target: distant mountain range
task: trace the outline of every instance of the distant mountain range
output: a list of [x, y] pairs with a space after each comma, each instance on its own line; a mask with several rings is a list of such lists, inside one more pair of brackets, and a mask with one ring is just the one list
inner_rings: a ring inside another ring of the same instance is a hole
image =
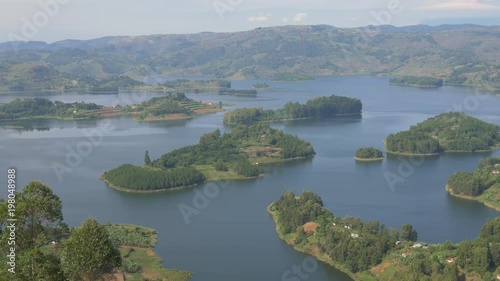
[[[481, 26], [468, 24], [432, 26], [422, 25], [402, 27], [387, 26], [360, 28], [338, 28], [326, 25], [269, 27], [240, 32], [226, 33], [206, 33], [178, 35], [120, 36], [86, 40], [66, 40], [48, 44], [44, 42], [16, 42], [0, 43], [0, 85], [4, 88], [24, 84], [30, 88], [33, 80], [37, 80], [38, 86], [44, 87], [44, 81], [64, 78], [67, 84], [70, 80], [101, 79], [119, 75], [126, 75], [136, 79], [156, 75], [180, 76], [193, 75], [208, 75], [220, 78], [270, 78], [276, 75], [290, 74], [299, 75], [347, 75], [351, 74], [431, 76], [442, 79], [452, 84], [500, 88], [500, 26]], [[34, 75], [33, 68], [37, 68]]]

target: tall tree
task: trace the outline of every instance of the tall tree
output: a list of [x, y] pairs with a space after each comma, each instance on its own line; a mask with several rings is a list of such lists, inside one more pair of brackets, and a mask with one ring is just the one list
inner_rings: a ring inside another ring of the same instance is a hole
[[146, 150], [144, 159], [144, 163], [146, 166], [150, 166], [151, 164], [151, 160], [149, 154], [150, 153]]
[[412, 225], [408, 223], [405, 223], [401, 228], [401, 238], [402, 240], [413, 241], [417, 241], [418, 237], [416, 230], [414, 230]]
[[70, 237], [63, 245], [63, 250], [61, 256], [61, 264], [66, 277], [70, 280], [85, 280], [92, 281], [101, 280], [103, 274], [111, 272], [113, 268], [121, 265], [121, 257], [119, 252], [109, 238], [108, 230], [94, 218], [90, 218], [84, 222], [82, 226], [76, 229], [71, 233]]

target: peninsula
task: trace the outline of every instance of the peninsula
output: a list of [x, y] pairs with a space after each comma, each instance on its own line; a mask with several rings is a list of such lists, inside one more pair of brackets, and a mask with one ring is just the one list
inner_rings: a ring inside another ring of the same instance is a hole
[[478, 201], [483, 203], [487, 206], [500, 211], [500, 158], [487, 158], [480, 161], [475, 171], [471, 172], [459, 172], [455, 173], [449, 177], [446, 188], [447, 192], [454, 196]]
[[483, 227], [477, 239], [454, 244], [448, 241], [443, 244], [431, 245], [417, 241], [418, 235], [411, 224], [404, 224], [400, 231], [388, 227], [378, 221], [364, 222], [357, 218], [349, 217], [337, 217], [324, 207], [322, 198], [308, 190], [297, 198], [291, 191], [286, 191], [283, 196], [269, 206], [268, 211], [273, 217], [279, 237], [297, 250], [314, 256], [318, 259], [344, 272], [356, 281], [407, 280], [413, 281], [428, 280], [480, 280], [491, 280], [500, 273], [500, 216], [488, 221]]
[[386, 152], [390, 153], [416, 155], [436, 155], [442, 152], [471, 152], [490, 151], [496, 149], [500, 144], [500, 139], [499, 126], [488, 123], [460, 112], [448, 112], [429, 119], [410, 128], [410, 130], [389, 135], [385, 141]]
[[252, 124], [260, 122], [276, 122], [288, 120], [311, 119], [319, 119], [332, 118], [342, 116], [361, 116], [362, 104], [359, 99], [333, 95], [326, 97], [320, 97], [309, 100], [304, 105], [297, 102], [289, 102], [282, 108], [274, 110], [265, 110], [261, 108], [241, 108], [225, 113], [223, 121], [226, 124]]
[[202, 136], [198, 144], [184, 147], [165, 154], [152, 162], [147, 151], [145, 157], [144, 166], [137, 166], [126, 164], [104, 173], [101, 177], [111, 187], [119, 190], [133, 192], [147, 192], [160, 191], [194, 185], [209, 181], [216, 181], [234, 179], [244, 179], [253, 178], [263, 175], [262, 164], [285, 161], [309, 157], [315, 155], [314, 149], [310, 143], [276, 129], [272, 129], [268, 124], [263, 123], [250, 126], [239, 125], [229, 133], [221, 134], [220, 129]]

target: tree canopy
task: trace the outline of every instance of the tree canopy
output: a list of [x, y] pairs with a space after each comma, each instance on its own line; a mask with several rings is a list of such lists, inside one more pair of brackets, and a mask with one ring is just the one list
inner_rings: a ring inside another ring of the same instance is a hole
[[224, 123], [229, 124], [251, 124], [259, 122], [272, 122], [284, 120], [314, 118], [332, 118], [341, 115], [357, 115], [361, 114], [362, 104], [359, 99], [333, 95], [326, 97], [320, 97], [312, 99], [303, 104], [296, 102], [290, 102], [284, 105], [284, 107], [276, 110], [265, 110], [261, 108], [243, 108], [224, 113]]
[[403, 131], [396, 134], [389, 135], [385, 141], [386, 150], [390, 152], [416, 154], [432, 154], [441, 152], [452, 151], [470, 152], [490, 150], [499, 146], [500, 140], [499, 127], [495, 125], [487, 123], [463, 113], [453, 112], [444, 113], [411, 127], [409, 131]]

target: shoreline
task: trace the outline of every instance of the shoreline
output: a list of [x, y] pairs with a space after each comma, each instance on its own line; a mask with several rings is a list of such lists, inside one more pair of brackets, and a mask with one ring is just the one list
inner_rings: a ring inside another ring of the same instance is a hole
[[250, 124], [246, 124], [234, 123], [233, 122], [229, 123], [223, 122], [224, 124], [229, 125], [249, 125], [261, 123], [271, 123], [286, 122], [291, 121], [312, 120], [322, 120], [335, 119], [341, 117], [346, 117], [362, 115], [362, 112], [358, 113], [340, 114], [338, 114], [332, 117], [324, 118], [307, 117], [303, 118], [280, 119], [274, 120], [268, 120], [258, 121]]
[[445, 189], [448, 194], [455, 197], [467, 200], [475, 201], [481, 203], [486, 206], [499, 212], [500, 212], [500, 207], [495, 206], [488, 202], [485, 202], [478, 197], [480, 196], [474, 197], [465, 195], [457, 194], [448, 186], [450, 185], [446, 185]]
[[290, 246], [295, 250], [302, 253], [310, 255], [314, 257], [320, 261], [325, 263], [333, 267], [337, 270], [347, 275], [354, 281], [361, 281], [363, 277], [360, 277], [356, 274], [348, 270], [342, 265], [329, 258], [319, 255], [314, 254], [306, 249], [301, 249], [290, 243], [285, 238], [280, 229], [278, 222], [277, 214], [271, 210], [274, 202], [267, 206], [267, 211], [271, 216], [275, 225], [275, 229], [280, 239]]
[[373, 158], [361, 158], [355, 157], [353, 158], [357, 161], [364, 162], [374, 162], [381, 161], [385, 160], [385, 157]]

